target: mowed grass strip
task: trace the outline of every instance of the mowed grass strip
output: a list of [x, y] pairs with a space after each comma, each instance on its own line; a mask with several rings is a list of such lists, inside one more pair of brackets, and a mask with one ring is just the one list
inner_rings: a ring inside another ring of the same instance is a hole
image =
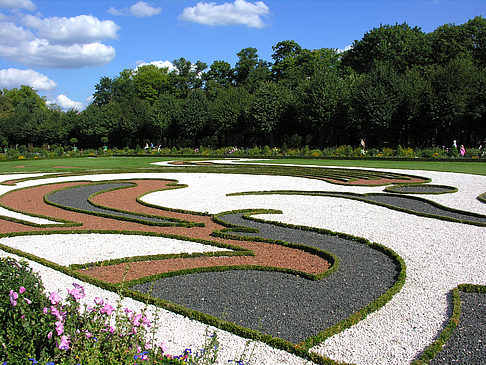
[[415, 170], [423, 170], [449, 172], [464, 173], [482, 175], [486, 175], [486, 162], [481, 162], [465, 161], [459, 160], [454, 162], [446, 161], [413, 161], [385, 160], [387, 159], [380, 160], [358, 159], [360, 160], [342, 159], [295, 159], [265, 159], [256, 161], [250, 161], [247, 163], [262, 163], [285, 164], [311, 165], [368, 168], [398, 169]]

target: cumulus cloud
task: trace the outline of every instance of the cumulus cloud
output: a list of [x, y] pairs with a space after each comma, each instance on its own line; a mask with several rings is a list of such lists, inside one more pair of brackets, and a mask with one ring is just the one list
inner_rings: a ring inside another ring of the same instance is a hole
[[0, 8], [22, 9], [24, 9], [32, 11], [36, 9], [36, 7], [34, 3], [30, 0], [0, 0]]
[[22, 70], [14, 68], [7, 69], [0, 69], [0, 88], [7, 88], [5, 89], [17, 88], [23, 85], [27, 85], [37, 90], [50, 90], [56, 88], [57, 84], [47, 76], [37, 72], [30, 69], [26, 70]]
[[51, 42], [60, 43], [88, 43], [96, 41], [100, 41], [107, 38], [116, 39], [119, 28], [113, 21], [109, 20], [102, 21], [95, 17], [90, 15], [82, 15], [70, 18], [62, 17], [41, 18], [29, 15], [23, 18], [23, 24], [38, 31], [38, 37], [45, 39]]
[[152, 7], [147, 3], [143, 1], [139, 1], [128, 8], [118, 9], [111, 7], [109, 8], [108, 13], [119, 16], [122, 15], [131, 15], [137, 17], [150, 17], [158, 14], [162, 12], [162, 8], [158, 7]]
[[251, 28], [264, 28], [265, 24], [262, 17], [270, 15], [269, 7], [264, 2], [260, 1], [252, 3], [245, 0], [236, 0], [232, 3], [226, 3], [219, 5], [213, 2], [209, 3], [198, 2], [194, 7], [185, 8], [179, 18], [183, 21], [193, 22], [206, 25], [245, 25]]
[[26, 16], [22, 18], [22, 25], [18, 25], [11, 22], [0, 22], [0, 57], [32, 67], [73, 68], [102, 65], [111, 61], [115, 56], [115, 49], [102, 43], [102, 40], [109, 38], [114, 39], [119, 28], [113, 21], [100, 21], [97, 17], [82, 15], [77, 17], [67, 18], [41, 18], [34, 16]]
[[77, 102], [70, 99], [65, 95], [61, 94], [56, 97], [56, 98], [52, 100], [48, 100], [46, 103], [50, 105], [55, 104], [62, 108], [64, 110], [75, 109], [79, 110], [82, 109], [83, 105], [81, 102]]
[[176, 68], [170, 61], [155, 60], [157, 61], [152, 61], [148, 63], [147, 63], [143, 61], [139, 61], [135, 64], [137, 64], [137, 68], [140, 67], [148, 65], [154, 65], [158, 67], [159, 68], [168, 68], [169, 73], [170, 72], [177, 69]]
[[336, 50], [339, 52], [337, 53], [342, 53], [352, 49], [354, 47], [351, 45], [346, 46], [344, 49], [340, 49]]

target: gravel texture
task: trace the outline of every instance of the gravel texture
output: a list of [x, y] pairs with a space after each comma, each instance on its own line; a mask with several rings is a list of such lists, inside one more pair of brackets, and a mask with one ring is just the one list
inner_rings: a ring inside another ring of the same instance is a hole
[[[47, 199], [50, 202], [69, 208], [73, 208], [80, 211], [89, 212], [106, 215], [125, 218], [133, 220], [151, 222], [165, 224], [174, 222], [155, 217], [151, 217], [129, 213], [121, 212], [100, 207], [91, 204], [88, 200], [89, 197], [99, 192], [107, 190], [132, 186], [134, 184], [126, 183], [101, 183], [103, 184], [85, 185], [79, 186], [57, 191], [49, 195]], [[123, 190], [118, 193], [123, 195]]]
[[430, 363], [431, 365], [448, 364], [482, 364], [486, 363], [486, 294], [482, 293], [474, 293], [460, 292], [461, 308], [460, 322], [454, 331], [451, 337], [442, 350]]
[[390, 187], [385, 190], [391, 192], [402, 193], [427, 194], [450, 193], [454, 192], [455, 188], [448, 186], [442, 186], [427, 184], [421, 184], [417, 185], [399, 185]]
[[[422, 352], [438, 335], [447, 321], [449, 313], [447, 296], [451, 289], [462, 283], [486, 285], [486, 228], [421, 217], [354, 200], [330, 197], [292, 196], [226, 196], [226, 194], [244, 191], [273, 190], [342, 191], [362, 194], [382, 192], [383, 187], [359, 187], [330, 184], [323, 181], [289, 177], [208, 174], [167, 173], [154, 174], [108, 174], [89, 177], [93, 181], [127, 178], [161, 178], [176, 179], [182, 184], [189, 184], [188, 188], [148, 194], [144, 199], [162, 206], [214, 213], [236, 209], [261, 208], [281, 209], [283, 213], [278, 215], [259, 215], [264, 219], [324, 228], [363, 237], [393, 249], [405, 260], [407, 267], [407, 279], [403, 288], [389, 303], [357, 324], [316, 346], [311, 350], [336, 360], [359, 364], [407, 364]], [[431, 178], [434, 184], [458, 187], [458, 193], [433, 195], [426, 198], [448, 207], [482, 214], [486, 214], [486, 206], [475, 198], [485, 191], [486, 176], [410, 170], [392, 170], [398, 173], [407, 173]], [[196, 348], [202, 345], [206, 326], [160, 309], [162, 323], [167, 324], [160, 332], [160, 337], [168, 343], [170, 351], [177, 352], [188, 346]], [[302, 364], [306, 361], [257, 342], [251, 362], [255, 364]], [[234, 359], [243, 351], [246, 341], [234, 335], [221, 332], [221, 363]], [[57, 272], [35, 264], [35, 269], [40, 271], [48, 289], [68, 288], [73, 280]], [[0, 193], [21, 187], [87, 178], [83, 177], [64, 177], [23, 182], [14, 187], [0, 186]], [[5, 174], [4, 180], [11, 179]], [[103, 292], [103, 296], [113, 293]], [[132, 301], [134, 305], [144, 305]], [[91, 288], [96, 292], [100, 288]]]
[[229, 250], [199, 243], [168, 238], [147, 236], [107, 234], [78, 234], [74, 236], [70, 234], [52, 234], [50, 235], [26, 236], [17, 236], [0, 239], [0, 243], [35, 255], [61, 265], [83, 264], [106, 260], [126, 258], [137, 256], [169, 254], [212, 252], [227, 251]]
[[255, 271], [232, 271], [205, 273], [172, 277], [156, 281], [152, 291], [152, 282], [136, 286], [133, 288], [202, 312], [211, 314], [243, 326], [257, 330], [297, 343], [343, 320], [377, 298], [393, 285], [398, 268], [394, 262], [386, 255], [365, 245], [334, 236], [258, 223], [241, 218], [240, 215], [228, 215], [221, 218], [227, 222], [256, 228], [260, 231], [255, 236], [312, 246], [335, 254], [340, 261], [340, 269], [329, 277], [314, 281], [283, 273]]

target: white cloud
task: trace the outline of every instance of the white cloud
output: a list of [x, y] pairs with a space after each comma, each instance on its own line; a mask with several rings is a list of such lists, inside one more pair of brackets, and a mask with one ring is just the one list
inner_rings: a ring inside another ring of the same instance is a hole
[[344, 49], [337, 49], [337, 51], [338, 53], [342, 53], [349, 50], [353, 48], [353, 46], [351, 45], [346, 46]]
[[82, 109], [83, 105], [81, 102], [77, 102], [70, 99], [65, 95], [63, 94], [59, 94], [54, 100], [50, 100], [46, 102], [46, 103], [50, 105], [55, 104], [62, 108], [64, 110], [75, 109], [79, 110]]
[[34, 3], [30, 0], [0, 0], [0, 8], [1, 8], [24, 9], [32, 11], [36, 9], [36, 7]]
[[234, 3], [225, 3], [221, 5], [217, 5], [213, 2], [209, 3], [198, 2], [194, 7], [185, 8], [179, 18], [180, 20], [198, 23], [206, 25], [245, 25], [251, 28], [264, 28], [265, 24], [261, 17], [270, 15], [269, 7], [264, 2], [260, 1], [252, 3], [245, 0], [235, 0]]
[[143, 1], [139, 1], [128, 8], [118, 9], [111, 7], [108, 9], [108, 13], [118, 16], [124, 16], [131, 15], [137, 17], [150, 17], [158, 14], [162, 12], [162, 8], [158, 7], [152, 7], [147, 3]]
[[135, 16], [138, 17], [148, 17], [156, 15], [160, 13], [161, 13], [162, 9], [160, 8], [161, 7], [157, 8], [152, 7], [145, 2], [144, 1], [140, 1], [130, 7], [130, 13]]
[[150, 65], [154, 65], [158, 67], [159, 68], [168, 68], [169, 73], [170, 72], [177, 69], [176, 68], [170, 61], [155, 60], [157, 61], [152, 61], [148, 63], [147, 63], [143, 61], [137, 61], [137, 68], [143, 66]]
[[23, 85], [27, 85], [37, 90], [49, 90], [53, 89], [58, 86], [54, 81], [48, 78], [47, 76], [37, 72], [30, 69], [26, 70], [22, 70], [13, 68], [7, 69], [0, 69], [0, 88], [5, 88], [9, 89], [17, 87], [17, 88]]
[[89, 43], [102, 40], [108, 38], [117, 39], [117, 32], [120, 28], [112, 20], [106, 20], [102, 21], [95, 17], [90, 15], [82, 15], [70, 18], [62, 17], [41, 18], [34, 16], [28, 15], [23, 18], [23, 24], [38, 31], [38, 37], [42, 38], [55, 43]]
[[102, 43], [103, 38], [116, 38], [119, 27], [112, 21], [100, 21], [97, 17], [82, 15], [77, 17], [67, 18], [59, 18], [55, 17], [42, 19], [34, 16], [26, 16], [22, 19], [24, 27], [8, 22], [0, 22], [0, 57], [32, 67], [73, 68], [102, 65], [111, 61], [115, 56], [115, 49]]

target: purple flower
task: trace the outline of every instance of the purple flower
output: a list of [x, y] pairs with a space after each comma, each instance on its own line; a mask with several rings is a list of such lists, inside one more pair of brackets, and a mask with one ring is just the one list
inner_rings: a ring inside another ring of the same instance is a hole
[[98, 297], [95, 297], [94, 300], [95, 304], [98, 305], [103, 305], [104, 302], [102, 298]]
[[56, 292], [52, 292], [49, 297], [49, 299], [53, 305], [55, 305], [59, 303], [61, 299], [58, 293]]
[[18, 294], [12, 290], [10, 290], [9, 296], [11, 304], [14, 306], [18, 305], [17, 304]]

